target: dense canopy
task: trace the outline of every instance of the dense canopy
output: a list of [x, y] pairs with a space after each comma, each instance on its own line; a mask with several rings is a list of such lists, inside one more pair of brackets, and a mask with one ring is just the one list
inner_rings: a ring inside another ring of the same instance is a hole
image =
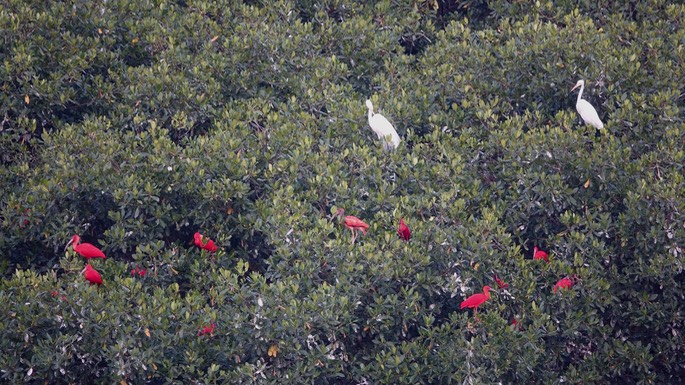
[[[685, 94], [685, 4], [656, 0], [584, 2], [569, 1], [341, 0], [237, 1], [171, 0], [45, 1], [1, 0], [0, 5], [0, 187], [0, 383], [61, 384], [558, 384], [685, 384], [685, 181]], [[368, 123], [367, 99], [395, 127], [402, 144], [386, 152]], [[585, 80], [583, 98], [595, 107], [604, 129], [584, 124], [575, 108], [577, 80]], [[86, 260], [66, 244], [76, 234], [108, 256]], [[356, 241], [336, 214], [340, 207], [369, 225]], [[492, 289], [475, 316], [459, 304], [488, 284]], [[84, 275], [89, 262], [103, 283], [91, 285]], [[397, 235], [401, 217], [411, 228], [410, 242]], [[536, 247], [548, 257], [533, 259]]]

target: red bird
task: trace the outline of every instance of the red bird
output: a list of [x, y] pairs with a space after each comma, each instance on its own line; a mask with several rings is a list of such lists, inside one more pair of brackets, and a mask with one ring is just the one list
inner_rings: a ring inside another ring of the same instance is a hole
[[82, 272], [83, 273], [86, 280], [90, 282], [91, 285], [95, 284], [100, 285], [104, 282], [103, 281], [101, 275], [89, 264], [88, 263]]
[[520, 323], [519, 323], [515, 317], [511, 319], [511, 325], [512, 325], [520, 331], [524, 330]]
[[506, 283], [497, 276], [497, 274], [494, 274], [494, 279], [496, 282], [499, 288], [502, 289], [506, 288], [509, 286], [508, 283]]
[[198, 333], [198, 336], [201, 336], [209, 334], [210, 336], [213, 332], [215, 327], [215, 325], [212, 321], [209, 326], [206, 326], [201, 329]]
[[[57, 297], [59, 296], [59, 292], [56, 290], [52, 290], [51, 294], [52, 294], [53, 297]], [[61, 297], [62, 302], [63, 301], [66, 301], [67, 299], [66, 295], [63, 294]]]
[[[29, 219], [27, 218], [20, 223], [19, 227], [22, 229], [26, 227], [29, 223]], [[29, 208], [30, 209], [26, 209], [24, 213], [25, 213], [25, 216], [29, 216], [30, 214], [31, 209]]]
[[406, 241], [409, 241], [411, 234], [410, 230], [401, 217], [397, 232], [400, 238]]
[[546, 261], [545, 262], [549, 263], [548, 253], [544, 251], [541, 250], [540, 251], [536, 245], [534, 248], [533, 260], [538, 260], [542, 259]]
[[198, 232], [197, 231], [194, 235], [194, 244], [198, 247], [213, 253], [217, 251], [217, 247], [214, 242], [211, 239], [207, 238], [207, 242], [203, 244], [203, 235]]
[[88, 260], [92, 258], [101, 258], [106, 259], [105, 255], [100, 249], [89, 243], [80, 243], [80, 238], [78, 235], [74, 235], [65, 248], [65, 251], [71, 244], [74, 251], [80, 255]]
[[140, 268], [135, 268], [131, 270], [131, 274], [132, 276], [139, 275], [140, 277], [144, 277], [146, 274], [146, 269]]
[[[352, 243], [354, 244], [357, 236], [356, 229], [361, 230], [365, 235], [369, 225], [360, 219], [354, 216], [349, 215], [344, 217], [344, 221], [343, 222], [346, 227], [352, 231]], [[344, 209], [339, 208], [336, 215], [342, 217], [344, 214]]]
[[468, 308], [474, 308], [474, 315], [478, 320], [477, 313], [477, 308], [488, 300], [490, 297], [489, 290], [490, 292], [490, 287], [486, 285], [483, 288], [483, 293], [474, 294], [469, 297], [461, 303], [460, 307], [461, 309]]
[[561, 279], [554, 285], [553, 290], [553, 291], [556, 295], [557, 289], [561, 288], [566, 289], [571, 289], [574, 285], [575, 283], [573, 279], [568, 277], [565, 277]]

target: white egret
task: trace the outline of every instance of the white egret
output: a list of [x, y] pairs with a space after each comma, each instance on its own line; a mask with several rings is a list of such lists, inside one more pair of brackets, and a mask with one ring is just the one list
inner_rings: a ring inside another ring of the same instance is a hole
[[575, 90], [576, 88], [581, 87], [577, 99], [576, 108], [581, 117], [585, 123], [593, 126], [598, 129], [603, 129], [603, 124], [598, 115], [595, 109], [588, 101], [581, 99], [582, 94], [584, 89], [584, 80], [579, 80], [576, 84], [571, 91]]
[[389, 150], [395, 149], [399, 145], [401, 140], [393, 126], [382, 114], [374, 114], [373, 109], [373, 105], [370, 100], [366, 100], [366, 105], [368, 108], [368, 117], [369, 125], [373, 131], [377, 134], [378, 138], [381, 139], [384, 149]]

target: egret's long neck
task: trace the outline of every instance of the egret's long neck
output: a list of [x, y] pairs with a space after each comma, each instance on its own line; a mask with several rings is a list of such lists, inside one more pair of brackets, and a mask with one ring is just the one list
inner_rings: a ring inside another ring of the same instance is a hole
[[374, 115], [373, 110], [374, 109], [370, 108], [368, 110], [368, 117], [369, 123], [371, 122], [373, 115]]
[[579, 91], [577, 99], [577, 103], [579, 103], [581, 99], [584, 88], [584, 84], [582, 84]]

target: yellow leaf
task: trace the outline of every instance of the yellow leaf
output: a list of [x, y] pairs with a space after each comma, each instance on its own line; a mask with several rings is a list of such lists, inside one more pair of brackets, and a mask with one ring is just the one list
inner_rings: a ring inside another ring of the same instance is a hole
[[102, 29], [100, 28], [98, 28], [98, 33], [101, 34], [102, 34]]
[[135, 38], [133, 38], [131, 42], [132, 44], [136, 44], [139, 40], [139, 38], [137, 37]]
[[209, 41], [211, 42], [215, 42], [219, 37], [218, 35], [216, 36], [215, 36]]
[[228, 215], [231, 215], [233, 212], [233, 208], [231, 207], [229, 207], [226, 212], [227, 212]]
[[28, 94], [26, 94], [24, 99], [26, 104], [29, 104], [30, 102], [30, 98]]
[[479, 265], [481, 264], [477, 263], [474, 265], [474, 270], [477, 271], [478, 271]]
[[589, 179], [583, 184], [585, 185], [583, 185], [586, 190], [590, 185], [590, 179]]
[[148, 337], [150, 337], [150, 332], [148, 328], [145, 328], [145, 335]]
[[278, 352], [278, 346], [276, 345], [271, 345], [268, 350], [268, 356], [271, 357], [276, 357]]
[[127, 382], [125, 380], [121, 380], [120, 383], [120, 385], [127, 385]]
[[151, 365], [154, 371], [155, 370], [156, 371], [157, 370], [157, 366], [153, 363]]

